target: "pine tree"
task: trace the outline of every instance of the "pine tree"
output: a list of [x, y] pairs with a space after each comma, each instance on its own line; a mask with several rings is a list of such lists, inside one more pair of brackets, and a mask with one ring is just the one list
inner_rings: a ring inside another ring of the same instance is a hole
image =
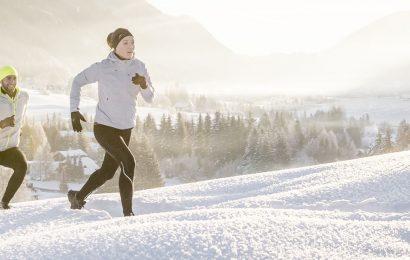
[[136, 144], [131, 147], [132, 150], [135, 157], [136, 169], [135, 167], [134, 189], [139, 190], [160, 187], [165, 186], [161, 176], [159, 168], [159, 164], [154, 152], [147, 139], [144, 135], [139, 135]]
[[256, 155], [254, 159], [253, 160], [253, 165], [256, 165], [253, 167], [257, 172], [270, 170], [274, 167], [275, 153], [275, 149], [273, 139], [273, 133], [267, 131], [261, 130], [261, 131], [258, 142], [258, 146], [256, 150]]
[[90, 150], [90, 141], [85, 134], [81, 132], [78, 136], [78, 140], [79, 148], [83, 151], [88, 154], [88, 153]]
[[391, 126], [387, 126], [385, 130], [385, 135], [383, 139], [382, 147], [382, 153], [388, 153], [393, 152], [394, 148], [393, 149], [392, 136], [392, 131], [390, 127]]
[[339, 146], [338, 157], [345, 160], [348, 159], [352, 159], [357, 157], [358, 151], [356, 147], [355, 143], [346, 129], [342, 135], [339, 142]]
[[261, 129], [267, 130], [271, 128], [271, 123], [268, 115], [265, 111], [265, 113], [263, 113], [258, 124], [258, 128]]
[[242, 170], [246, 173], [252, 172], [255, 167], [256, 164], [260, 161], [259, 146], [259, 141], [260, 137], [258, 132], [256, 128], [255, 128], [251, 130], [247, 139], [247, 144], [241, 165]]
[[136, 125], [134, 129], [137, 131], [135, 132], [142, 132], [143, 130], [143, 123], [142, 123], [140, 118], [137, 114], [136, 119]]
[[289, 156], [292, 157], [296, 156], [302, 150], [306, 143], [306, 138], [304, 134], [299, 120], [295, 120], [292, 130], [288, 135], [290, 136], [289, 141], [290, 139], [289, 148]]
[[155, 150], [160, 159], [165, 158], [169, 158], [173, 156], [172, 141], [173, 135], [173, 131], [170, 118], [168, 115], [168, 119], [164, 114], [161, 119], [161, 121], [159, 131], [159, 140], [158, 144], [160, 145], [154, 147]]
[[256, 120], [255, 119], [254, 117], [253, 119], [253, 115], [251, 111], [249, 111], [246, 120], [247, 125], [246, 126], [248, 130], [248, 132], [252, 130], [255, 125]]
[[194, 153], [197, 157], [199, 160], [205, 156], [206, 155], [205, 138], [204, 124], [202, 119], [202, 115], [200, 114], [198, 118], [198, 121], [195, 133], [194, 144]]
[[330, 162], [336, 160], [338, 155], [338, 144], [337, 139], [333, 131], [328, 131], [323, 128], [319, 135], [315, 138], [310, 140], [307, 149], [307, 154], [314, 158], [317, 162], [322, 163]]
[[375, 155], [380, 154], [382, 153], [383, 145], [383, 137], [380, 128], [378, 128], [378, 131], [376, 136], [375, 143], [371, 149], [370, 148], [369, 155]]
[[346, 129], [347, 132], [354, 142], [354, 143], [356, 147], [360, 147], [362, 145], [363, 127], [364, 126], [361, 126], [359, 122], [358, 122], [353, 118], [351, 118]]
[[206, 154], [210, 154], [212, 153], [211, 142], [211, 133], [212, 123], [210, 115], [207, 113], [205, 117], [203, 132], [204, 136], [204, 150]]
[[50, 145], [51, 152], [54, 152], [60, 149], [61, 145], [64, 145], [64, 143], [60, 142], [61, 137], [59, 133], [58, 129], [56, 125], [52, 125], [48, 126], [44, 126], [45, 133], [47, 137], [48, 141], [48, 142]]
[[148, 136], [151, 137], [155, 136], [157, 130], [155, 120], [151, 115], [152, 114], [148, 114], [143, 124], [143, 129], [144, 133]]
[[396, 142], [399, 150], [405, 150], [408, 148], [410, 139], [410, 133], [409, 124], [405, 121], [407, 120], [402, 120], [399, 125], [398, 129], [397, 130]]
[[287, 166], [290, 162], [290, 155], [288, 146], [287, 141], [285, 137], [285, 133], [283, 132], [277, 134], [275, 139], [274, 148], [274, 160], [280, 167]]
[[185, 121], [183, 118], [181, 113], [177, 113], [177, 120], [175, 129], [175, 133], [176, 143], [174, 148], [177, 152], [178, 155], [184, 155], [189, 153], [188, 144], [188, 132]]

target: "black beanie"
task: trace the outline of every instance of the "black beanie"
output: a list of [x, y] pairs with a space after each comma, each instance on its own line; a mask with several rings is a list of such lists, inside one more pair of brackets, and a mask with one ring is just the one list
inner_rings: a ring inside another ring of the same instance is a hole
[[107, 44], [108, 44], [110, 48], [115, 49], [120, 41], [124, 38], [128, 36], [133, 36], [127, 29], [123, 28], [119, 28], [112, 32], [107, 36]]

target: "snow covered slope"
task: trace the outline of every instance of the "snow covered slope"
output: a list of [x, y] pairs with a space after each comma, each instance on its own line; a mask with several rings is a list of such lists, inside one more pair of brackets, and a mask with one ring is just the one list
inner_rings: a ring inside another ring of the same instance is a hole
[[302, 168], [262, 173], [135, 192], [134, 204], [135, 217], [122, 218], [118, 194], [91, 195], [84, 211], [70, 210], [66, 199], [54, 199], [13, 204], [14, 208], [7, 211], [0, 211], [0, 259], [205, 259], [217, 259], [236, 258], [242, 259], [291, 258], [341, 258], [345, 259], [385, 257], [410, 258], [410, 151]]

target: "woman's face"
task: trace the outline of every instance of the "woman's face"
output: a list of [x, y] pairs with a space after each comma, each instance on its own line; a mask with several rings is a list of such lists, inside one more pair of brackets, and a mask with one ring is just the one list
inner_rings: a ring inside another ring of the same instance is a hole
[[134, 48], [135, 48], [134, 44], [134, 40], [133, 36], [126, 36], [119, 42], [115, 50], [116, 54], [125, 59], [132, 59], [134, 55]]

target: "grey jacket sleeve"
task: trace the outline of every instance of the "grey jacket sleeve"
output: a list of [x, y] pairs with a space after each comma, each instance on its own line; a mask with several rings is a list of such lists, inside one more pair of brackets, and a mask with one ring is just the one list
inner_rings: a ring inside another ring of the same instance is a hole
[[100, 68], [100, 63], [98, 62], [99, 63], [95, 63], [89, 67], [78, 74], [73, 80], [70, 96], [70, 112], [78, 111], [79, 109], [81, 91], [81, 87], [88, 84], [94, 83], [98, 81]]
[[140, 93], [144, 100], [148, 103], [152, 103], [154, 98], [155, 89], [153, 88], [151, 80], [147, 70], [145, 64], [143, 66], [143, 71], [144, 75], [143, 76], [145, 77], [147, 85], [147, 88], [143, 89], [141, 87]]

